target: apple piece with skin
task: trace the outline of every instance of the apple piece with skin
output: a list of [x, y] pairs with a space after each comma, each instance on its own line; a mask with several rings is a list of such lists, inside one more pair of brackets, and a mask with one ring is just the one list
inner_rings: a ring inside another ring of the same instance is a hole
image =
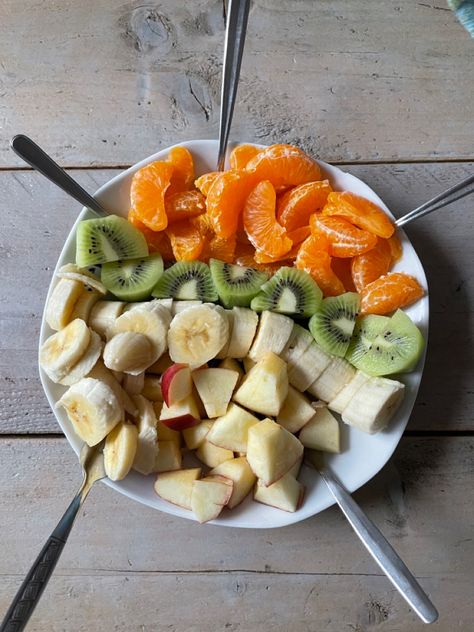
[[270, 419], [265, 419], [250, 428], [248, 434], [247, 457], [250, 466], [262, 485], [269, 486], [273, 484], [288, 472], [302, 456], [304, 448], [300, 440], [291, 433]]
[[169, 441], [174, 441], [179, 448], [181, 445], [181, 433], [172, 429], [167, 427], [163, 422], [159, 420], [163, 404], [163, 402], [155, 402], [153, 405], [158, 422], [156, 427], [158, 436], [158, 440]]
[[168, 407], [165, 401], [163, 404], [160, 415], [160, 421], [169, 428], [176, 431], [184, 430], [200, 423], [200, 417], [196, 401], [192, 394], [190, 394], [185, 398]]
[[314, 415], [314, 409], [311, 405], [307, 397], [291, 386], [289, 385], [288, 394], [276, 419], [276, 422], [292, 433], [297, 433]]
[[[259, 422], [259, 419], [246, 410], [234, 403], [231, 403], [228, 408], [226, 414], [216, 419], [206, 439], [216, 446], [237, 452], [246, 452], [247, 448], [248, 434], [249, 428]], [[313, 415], [315, 410], [312, 410]]]
[[193, 371], [192, 376], [193, 381], [199, 396], [205, 408], [208, 418], [214, 418], [225, 415], [239, 376], [238, 372], [220, 368], [207, 368]]
[[266, 486], [256, 483], [254, 491], [254, 500], [263, 504], [269, 505], [288, 512], [295, 512], [301, 506], [304, 496], [304, 486], [289, 473], [270, 486]]
[[183, 431], [183, 436], [186, 445], [189, 450], [194, 450], [198, 448], [202, 444], [210, 430], [214, 422], [210, 420], [205, 419], [200, 423], [194, 426]]
[[213, 475], [193, 482], [193, 488], [191, 498], [191, 507], [198, 521], [202, 523], [212, 520], [218, 517], [224, 507], [229, 501], [232, 495], [233, 486], [233, 482], [229, 479], [219, 476]]
[[180, 450], [175, 441], [158, 441], [158, 452], [156, 456], [154, 472], [166, 472], [181, 469], [182, 459], [182, 455]]
[[194, 481], [200, 478], [201, 472], [201, 468], [194, 468], [165, 472], [158, 474], [154, 487], [156, 493], [163, 499], [171, 503], [186, 509], [191, 510], [191, 498]]
[[160, 377], [156, 375], [151, 375], [145, 374], [144, 379], [144, 384], [142, 389], [141, 394], [149, 400], [155, 402], [162, 402], [163, 399], [160, 381]]
[[315, 410], [313, 418], [303, 427], [299, 434], [299, 439], [304, 446], [308, 448], [327, 452], [336, 453], [340, 453], [340, 430], [339, 423], [326, 407], [320, 407]]
[[191, 372], [189, 366], [185, 364], [177, 364], [175, 363], [164, 372], [161, 379], [161, 387], [163, 399], [167, 406], [172, 406], [174, 403], [182, 401], [190, 395], [192, 391], [192, 385]]
[[223, 462], [218, 466], [211, 470], [210, 475], [221, 475], [233, 481], [233, 490], [232, 495], [227, 504], [228, 509], [232, 509], [241, 503], [249, 493], [257, 480], [248, 463], [246, 457], [241, 457]]
[[233, 451], [218, 447], [212, 444], [205, 438], [203, 442], [198, 447], [195, 454], [199, 460], [212, 469], [225, 461], [233, 459], [234, 455]]
[[288, 394], [288, 383], [287, 366], [285, 362], [272, 352], [268, 352], [253, 366], [244, 378], [241, 385], [233, 396], [234, 401], [251, 410], [267, 416], [275, 416], [279, 414], [282, 405]]

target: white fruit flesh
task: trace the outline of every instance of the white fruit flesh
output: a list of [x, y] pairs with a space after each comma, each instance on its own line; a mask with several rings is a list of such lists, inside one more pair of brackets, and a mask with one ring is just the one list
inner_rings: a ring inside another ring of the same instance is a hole
[[183, 508], [191, 510], [191, 499], [194, 481], [199, 479], [201, 474], [201, 468], [193, 468], [174, 471], [165, 472], [158, 474], [154, 487], [156, 493], [165, 500]]
[[202, 444], [210, 430], [214, 422], [210, 420], [203, 420], [201, 423], [190, 428], [185, 429], [182, 433], [187, 447], [188, 449], [192, 450], [196, 449]]
[[141, 394], [144, 386], [145, 373], [143, 372], [137, 375], [127, 374], [129, 373], [123, 375], [122, 386], [125, 391], [130, 395], [134, 395]]
[[269, 352], [263, 356], [261, 360], [247, 373], [238, 389], [234, 395], [234, 401], [251, 410], [269, 416], [276, 416], [280, 411], [282, 405], [287, 396], [288, 390], [288, 379], [286, 363], [273, 353]]
[[248, 353], [249, 357], [256, 362], [269, 352], [279, 355], [283, 350], [289, 339], [293, 328], [293, 320], [286, 316], [265, 310], [261, 315], [257, 332], [251, 348]]
[[158, 451], [155, 462], [154, 471], [157, 472], [165, 472], [179, 470], [181, 469], [182, 461], [182, 455], [180, 450], [175, 441], [158, 441]]
[[229, 407], [225, 415], [218, 418], [214, 423], [206, 439], [216, 446], [237, 452], [247, 452], [248, 431], [251, 427], [259, 422], [259, 419], [254, 416], [249, 412], [232, 402]]
[[227, 356], [231, 358], [244, 358], [248, 354], [255, 336], [258, 324], [258, 316], [253, 310], [242, 307], [234, 307], [232, 311], [234, 315], [233, 320], [233, 326], [227, 350]]
[[357, 392], [370, 377], [360, 371], [357, 371], [356, 373], [349, 383], [345, 385], [341, 391], [336, 396], [336, 397], [329, 401], [328, 406], [330, 409], [341, 414], [346, 407]]
[[103, 347], [103, 343], [99, 335], [95, 331], [90, 331], [91, 336], [89, 344], [84, 354], [76, 364], [71, 369], [66, 376], [66, 377], [59, 381], [63, 385], [70, 386], [88, 375], [92, 370], [99, 358]]
[[254, 500], [261, 503], [289, 512], [295, 512], [300, 506], [302, 502], [304, 494], [304, 489], [303, 485], [288, 473], [272, 485], [266, 487], [257, 483], [254, 493]]
[[257, 479], [251, 469], [245, 457], [239, 457], [222, 463], [218, 466], [211, 470], [210, 475], [220, 475], [233, 481], [233, 490], [232, 495], [227, 504], [230, 510], [240, 504], [250, 492]]
[[299, 439], [304, 446], [308, 448], [327, 452], [336, 453], [340, 453], [340, 428], [338, 422], [326, 407], [320, 407], [315, 410], [313, 418], [305, 425], [299, 434]]
[[163, 399], [169, 407], [170, 406], [188, 397], [192, 391], [193, 384], [191, 376], [191, 372], [188, 365], [184, 364], [172, 364], [163, 374], [161, 380]]
[[105, 382], [113, 391], [124, 410], [134, 418], [138, 412], [136, 407], [129, 395], [122, 387], [120, 383], [109, 369], [106, 368], [101, 359], [99, 359], [88, 375], [88, 377], [94, 378]]
[[236, 359], [228, 357], [223, 360], [219, 363], [219, 368], [226, 369], [233, 371], [235, 371], [239, 374], [239, 378], [236, 386], [240, 384], [241, 379], [244, 375], [244, 371], [240, 363]]
[[233, 329], [234, 314], [232, 310], [224, 310], [225, 317], [227, 318], [229, 327], [229, 331], [227, 339], [221, 350], [216, 354], [216, 359], [223, 359], [229, 356], [228, 350]]
[[239, 378], [239, 373], [231, 370], [219, 368], [210, 368], [193, 371], [192, 376], [193, 381], [199, 396], [206, 410], [206, 414], [209, 418], [213, 418], [225, 415], [235, 387]]
[[179, 313], [191, 307], [202, 305], [202, 301], [198, 300], [173, 300], [171, 310], [172, 317]]
[[308, 348], [314, 340], [312, 336], [308, 330], [297, 324], [294, 324], [291, 334], [288, 341], [280, 355], [284, 361], [288, 364], [289, 367], [293, 366], [302, 355]]
[[76, 303], [79, 299], [84, 289], [83, 284], [75, 280], [67, 279], [60, 279], [53, 289], [48, 301], [45, 311], [45, 319], [49, 326], [54, 330], [60, 330], [66, 326], [70, 321]]
[[299, 358], [293, 361], [288, 368], [288, 378], [291, 385], [301, 392], [305, 391], [319, 377], [329, 364], [332, 358], [327, 354], [313, 341], [305, 351], [301, 354]]
[[247, 373], [248, 373], [253, 366], [257, 363], [247, 356], [243, 358], [244, 372]]
[[116, 320], [122, 313], [126, 304], [126, 303], [119, 301], [112, 301], [100, 300], [92, 307], [88, 322], [89, 326], [104, 339], [108, 338], [109, 331], [113, 326]]
[[[157, 425], [157, 429], [158, 441], [171, 441], [175, 443], [179, 449], [181, 445], [181, 433], [173, 430], [164, 425], [162, 421], [158, 421]], [[154, 403], [155, 414], [157, 414], [157, 403]]]
[[284, 402], [276, 419], [277, 423], [293, 434], [297, 432], [314, 416], [314, 410], [307, 397], [291, 386], [289, 386], [288, 394]]
[[232, 495], [233, 484], [232, 481], [221, 476], [209, 476], [203, 479], [194, 481], [191, 499], [191, 508], [199, 522], [203, 523], [216, 518], [220, 513], [222, 509], [229, 501]]
[[201, 443], [197, 449], [196, 454], [200, 461], [211, 468], [215, 467], [226, 461], [233, 459], [234, 457], [233, 451], [218, 447], [210, 443], [206, 438]]
[[170, 313], [162, 304], [158, 304], [150, 308], [143, 307], [130, 310], [121, 315], [115, 322], [111, 331], [113, 335], [123, 332], [133, 332], [142, 334], [146, 336], [153, 347], [154, 353], [149, 365], [153, 364], [167, 350], [167, 334], [170, 322]]
[[41, 366], [51, 380], [57, 383], [64, 379], [69, 372], [87, 351], [91, 338], [91, 333], [85, 322], [80, 319], [75, 319], [62, 329], [48, 338], [41, 347], [39, 356]]
[[[192, 393], [185, 398], [169, 406], [168, 407], [164, 401], [160, 415], [160, 421], [167, 422], [164, 424], [175, 430], [182, 430], [197, 424], [200, 420], [199, 412], [196, 401]], [[190, 418], [188, 423], [185, 419]]]
[[145, 475], [149, 474], [155, 470], [155, 464], [158, 452], [157, 420], [152, 403], [140, 395], [134, 395], [132, 398], [138, 410], [138, 414], [135, 422], [138, 430], [138, 438], [136, 454], [133, 464], [133, 469]]
[[105, 471], [109, 479], [115, 481], [124, 479], [128, 474], [132, 467], [137, 449], [138, 433], [136, 426], [121, 421], [106, 437], [105, 444], [103, 452], [104, 456], [104, 465]]
[[129, 373], [135, 375], [144, 372], [147, 367], [151, 364], [154, 358], [154, 349], [148, 338], [142, 334], [134, 332], [123, 332], [114, 335], [107, 343], [104, 348], [103, 357], [105, 365], [110, 369], [116, 371]]
[[355, 374], [355, 369], [345, 358], [333, 357], [329, 364], [323, 372], [308, 388], [308, 392], [325, 402], [333, 400], [338, 394], [353, 378]]
[[80, 318], [85, 321], [88, 322], [88, 321], [92, 308], [102, 296], [100, 293], [93, 290], [84, 289], [82, 293], [77, 300], [75, 304], [72, 312], [70, 318], [72, 321], [76, 318]]
[[56, 276], [59, 278], [75, 280], [103, 295], [107, 295], [107, 290], [103, 284], [91, 273], [87, 270], [79, 267], [76, 264], [70, 263], [62, 266], [59, 270]]

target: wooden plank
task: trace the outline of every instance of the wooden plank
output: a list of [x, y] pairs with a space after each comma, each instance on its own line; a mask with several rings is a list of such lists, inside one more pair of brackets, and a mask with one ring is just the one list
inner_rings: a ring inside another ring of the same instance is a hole
[[[63, 242], [74, 221], [78, 207], [39, 175], [29, 172], [0, 172], [0, 194], [4, 202], [0, 237], [3, 271], [3, 294], [0, 300], [0, 380], [2, 395], [0, 403], [0, 433], [58, 432], [58, 427], [44, 395], [37, 375], [37, 344], [41, 315], [50, 277]], [[409, 233], [426, 267], [431, 290], [431, 328], [428, 359], [421, 390], [409, 428], [413, 430], [474, 430], [472, 411], [474, 407], [470, 376], [472, 357], [467, 341], [472, 336], [473, 288], [473, 264], [470, 247], [460, 247], [473, 229], [471, 202], [467, 199], [459, 202], [456, 207], [423, 219], [409, 228]], [[352, 165], [345, 168], [368, 182], [386, 201], [396, 214], [400, 215], [472, 172], [473, 163], [415, 165]], [[112, 170], [78, 170], [73, 173], [83, 185], [93, 191], [117, 172]]]
[[[471, 39], [442, 2], [383, 1], [370, 3], [370, 11], [363, 0], [316, 3], [306, 0], [254, 0], [252, 8], [232, 135], [234, 139], [265, 142], [296, 142], [330, 161], [472, 158], [474, 107], [471, 92], [474, 76]], [[1, 0], [0, 57], [3, 66], [0, 81], [0, 117], [4, 139], [20, 132], [29, 132], [63, 164], [73, 166], [112, 165], [133, 163], [162, 147], [191, 138], [216, 138], [218, 126], [220, 79], [224, 26], [223, 0], [178, 3], [172, 0], [142, 4], [134, 0], [91, 0], [83, 2], [49, 2]], [[8, 166], [21, 164], [4, 142], [0, 148], [0, 165]]]
[[[63, 630], [70, 632], [94, 629], [99, 619], [103, 630], [235, 630], [328, 631], [384, 629], [394, 632], [423, 629], [351, 532], [340, 512], [333, 508], [294, 526], [273, 530], [239, 530], [197, 525], [138, 505], [100, 484], [91, 493], [36, 614], [33, 627], [37, 632]], [[471, 629], [474, 623], [471, 601], [474, 555], [472, 532], [474, 524], [474, 494], [471, 481], [473, 438], [404, 438], [391, 463], [355, 497], [394, 545], [441, 610], [440, 630]], [[68, 503], [80, 477], [75, 456], [63, 439], [0, 439], [2, 554], [0, 558], [0, 608], [3, 612], [45, 538]]]

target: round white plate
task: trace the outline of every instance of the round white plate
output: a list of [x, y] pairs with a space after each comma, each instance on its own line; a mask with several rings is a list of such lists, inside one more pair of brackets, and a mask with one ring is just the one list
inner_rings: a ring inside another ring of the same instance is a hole
[[[328, 458], [331, 468], [350, 492], [357, 490], [379, 472], [394, 452], [409, 419], [421, 380], [425, 356], [424, 353], [415, 371], [400, 378], [407, 386], [403, 403], [387, 430], [375, 435], [368, 435], [341, 423], [342, 441], [342, 453]], [[253, 501], [250, 496], [237, 508], [231, 511], [225, 511], [212, 523], [224, 526], [247, 528], [273, 528], [295, 523], [314, 515], [332, 505], [334, 501], [316, 471], [303, 466], [300, 479], [306, 487], [305, 499], [302, 507], [295, 513], [288, 513]], [[154, 474], [146, 477], [132, 471], [122, 482], [104, 481], [112, 488], [137, 501], [164, 512], [193, 520], [193, 514], [159, 498], [153, 490]], [[109, 212], [126, 216], [129, 208], [129, 194], [131, 179], [135, 171], [150, 162], [166, 158], [170, 148], [166, 148], [120, 174], [99, 189], [95, 196]], [[335, 190], [348, 190], [361, 195], [380, 205], [391, 215], [381, 199], [364, 182], [334, 166], [319, 161], [321, 168]], [[62, 386], [52, 383], [40, 368], [40, 375], [45, 393], [61, 427], [75, 452], [79, 453], [81, 442], [74, 432], [65, 412], [61, 409], [55, 408], [55, 404], [65, 390]], [[189, 149], [194, 157], [196, 175], [215, 170], [218, 144], [213, 140], [198, 140], [180, 143]], [[421, 262], [406, 235], [399, 230], [403, 245], [403, 256], [394, 269], [414, 275], [427, 291], [426, 277]], [[406, 310], [412, 319], [420, 328], [426, 340], [428, 331], [429, 308], [428, 293], [425, 297]], [[75, 260], [75, 235], [77, 222], [88, 217], [88, 209], [83, 209], [69, 235], [59, 257], [56, 269], [64, 264]], [[40, 335], [40, 346], [52, 332], [43, 317]], [[48, 294], [48, 299], [54, 282], [54, 276]]]

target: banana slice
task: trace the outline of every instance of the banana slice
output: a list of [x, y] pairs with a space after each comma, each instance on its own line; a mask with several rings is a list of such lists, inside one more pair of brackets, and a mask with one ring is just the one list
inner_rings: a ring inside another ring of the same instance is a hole
[[89, 374], [88, 377], [94, 378], [104, 382], [113, 390], [123, 409], [134, 418], [138, 412], [136, 407], [129, 395], [122, 387], [112, 372], [106, 368], [101, 359], [99, 359]]
[[100, 300], [92, 307], [88, 321], [89, 326], [103, 338], [106, 339], [109, 331], [113, 326], [116, 320], [122, 313], [125, 307], [126, 303], [118, 301], [110, 301]]
[[137, 375], [145, 371], [155, 360], [155, 352], [151, 342], [148, 337], [140, 333], [132, 332], [123, 332], [115, 335], [109, 340], [105, 346], [103, 356], [104, 362], [107, 367], [112, 370], [129, 373], [132, 375]]
[[227, 351], [227, 357], [234, 358], [243, 358], [247, 356], [255, 336], [258, 324], [258, 314], [250, 309], [242, 307], [234, 307], [232, 311], [234, 315], [233, 322], [233, 326]]
[[132, 310], [139, 308], [142, 308], [151, 310], [158, 305], [162, 305], [171, 312], [172, 311], [173, 299], [169, 298], [170, 299], [153, 299], [152, 301], [142, 302], [136, 302], [128, 303], [124, 309], [124, 312]]
[[83, 289], [82, 293], [79, 297], [75, 304], [70, 318], [73, 320], [76, 318], [80, 318], [87, 322], [92, 308], [97, 302], [100, 299], [101, 295], [100, 293], [92, 289]]
[[138, 429], [132, 424], [121, 422], [107, 435], [103, 452], [104, 456], [104, 463], [105, 471], [109, 479], [115, 481], [121, 480], [125, 478], [131, 469], [136, 455], [138, 439]]
[[56, 276], [59, 278], [70, 279], [75, 280], [95, 290], [102, 295], [107, 295], [107, 290], [103, 284], [92, 274], [87, 270], [78, 267], [76, 264], [68, 263], [60, 268]]
[[74, 366], [83, 356], [86, 352], [90, 343], [91, 337], [91, 333], [85, 322], [80, 319], [76, 319], [56, 333], [49, 337], [41, 347], [39, 357], [41, 366], [51, 380], [56, 383], [60, 383], [68, 374]]
[[260, 317], [259, 326], [251, 348], [248, 353], [249, 357], [257, 363], [264, 355], [270, 351], [278, 355], [280, 355], [288, 341], [292, 332], [294, 323], [292, 319], [284, 315], [268, 311], [263, 311]]
[[105, 438], [108, 433], [123, 419], [124, 415], [123, 409], [113, 390], [105, 382], [92, 378], [84, 378], [70, 387], [57, 403], [56, 405], [65, 409], [77, 435], [90, 446], [96, 445]]
[[136, 375], [126, 374], [125, 373], [122, 382], [122, 387], [130, 396], [135, 395], [141, 394], [144, 387], [145, 372]]
[[232, 336], [234, 317], [234, 313], [232, 310], [224, 309], [223, 312], [228, 321], [229, 327], [229, 333], [226, 342], [215, 358], [220, 359], [224, 359], [228, 357], [228, 350], [230, 342]]
[[89, 374], [98, 360], [101, 354], [103, 346], [103, 343], [99, 335], [95, 332], [91, 331], [91, 337], [90, 342], [84, 354], [76, 364], [72, 368], [69, 372], [59, 383], [63, 385], [70, 386], [74, 384]]
[[116, 320], [110, 333], [114, 335], [125, 332], [133, 332], [142, 334], [146, 336], [150, 342], [153, 348], [153, 354], [150, 361], [149, 366], [155, 362], [166, 351], [167, 345], [167, 333], [171, 318], [170, 312], [163, 305], [160, 304], [149, 307], [137, 308], [124, 313]]
[[227, 342], [229, 335], [229, 323], [223, 309], [218, 307], [205, 304], [191, 307], [177, 314], [171, 322], [168, 332], [168, 341], [170, 358], [175, 362], [189, 364], [191, 368], [199, 367], [215, 357]]
[[133, 468], [140, 473], [145, 475], [149, 474], [155, 470], [155, 463], [158, 453], [159, 448], [158, 444], [157, 427], [158, 421], [152, 403], [140, 395], [134, 395], [133, 400], [138, 410], [138, 414], [136, 422], [138, 430], [138, 438], [136, 454], [133, 464]]
[[76, 280], [68, 279], [60, 279], [53, 289], [48, 301], [45, 311], [45, 319], [49, 326], [54, 330], [62, 330], [71, 320], [71, 316], [76, 303], [84, 289], [83, 284]]

